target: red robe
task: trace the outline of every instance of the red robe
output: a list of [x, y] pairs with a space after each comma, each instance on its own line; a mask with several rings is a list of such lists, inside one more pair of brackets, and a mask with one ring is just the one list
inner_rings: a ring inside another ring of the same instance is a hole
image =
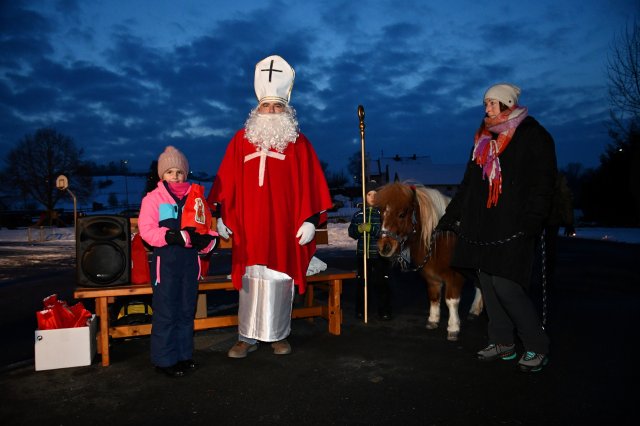
[[304, 135], [300, 134], [295, 143], [290, 143], [280, 156], [275, 150], [269, 151], [269, 155], [275, 155], [281, 158], [265, 157], [263, 186], [259, 186], [259, 172], [262, 159], [258, 156], [245, 161], [245, 157], [256, 153], [256, 147], [245, 138], [245, 130], [241, 129], [230, 141], [208, 198], [208, 203], [221, 202], [220, 216], [232, 233], [232, 278], [235, 288], [240, 289], [246, 266], [265, 265], [269, 268], [289, 275], [297, 286], [300, 294], [305, 293], [307, 268], [316, 248], [314, 241], [300, 247], [296, 233], [303, 222], [315, 214], [331, 208], [332, 203], [325, 177], [313, 147]]

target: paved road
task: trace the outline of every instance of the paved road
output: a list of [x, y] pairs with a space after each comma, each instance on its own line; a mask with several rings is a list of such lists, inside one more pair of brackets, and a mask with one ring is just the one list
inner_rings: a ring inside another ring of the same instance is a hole
[[[203, 367], [187, 378], [174, 380], [156, 374], [148, 362], [148, 338], [114, 341], [111, 352], [112, 366], [101, 368], [98, 357], [90, 367], [35, 372], [29, 363], [1, 372], [0, 386], [3, 396], [0, 414], [4, 424], [82, 425], [147, 424], [155, 423], [187, 425], [288, 424], [331, 425], [469, 425], [550, 425], [635, 424], [637, 369], [633, 350], [640, 320], [640, 245], [569, 239], [560, 240], [557, 279], [551, 293], [548, 331], [552, 340], [551, 364], [541, 373], [528, 375], [516, 371], [515, 362], [481, 363], [473, 356], [486, 342], [486, 316], [472, 322], [464, 321], [460, 340], [454, 343], [446, 341], [446, 330], [426, 331], [426, 289], [412, 275], [404, 275], [396, 281], [393, 322], [380, 322], [372, 315], [368, 324], [353, 319], [352, 295], [348, 287], [343, 298], [345, 317], [342, 336], [328, 335], [325, 321], [294, 320], [291, 341], [294, 351], [290, 356], [276, 357], [266, 345], [242, 361], [224, 356], [236, 337], [233, 329], [210, 330], [196, 333], [196, 355]], [[40, 297], [23, 294], [43, 290], [34, 284], [13, 287], [15, 301]], [[350, 263], [350, 253], [333, 253], [331, 261]], [[461, 310], [467, 309], [472, 297], [470, 287], [464, 297]], [[70, 283], [58, 284], [62, 290]]]

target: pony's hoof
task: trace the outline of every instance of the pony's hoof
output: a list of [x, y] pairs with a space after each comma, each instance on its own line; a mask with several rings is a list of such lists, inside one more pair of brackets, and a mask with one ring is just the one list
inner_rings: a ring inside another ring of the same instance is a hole
[[427, 322], [426, 327], [427, 329], [432, 330], [437, 329], [438, 327], [438, 323], [434, 322]]
[[467, 320], [470, 321], [474, 321], [478, 319], [479, 317], [479, 315], [473, 313], [469, 313], [467, 317]]
[[459, 333], [460, 332], [448, 332], [447, 340], [450, 341], [458, 341]]

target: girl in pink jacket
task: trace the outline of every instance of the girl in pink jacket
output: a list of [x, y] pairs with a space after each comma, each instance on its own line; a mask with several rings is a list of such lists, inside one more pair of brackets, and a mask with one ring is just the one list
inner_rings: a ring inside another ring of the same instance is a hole
[[211, 229], [211, 213], [204, 200], [204, 187], [186, 181], [189, 170], [188, 161], [182, 153], [171, 145], [158, 157], [158, 174], [160, 178], [157, 188], [147, 194], [142, 201], [138, 224], [141, 237], [153, 248], [151, 274], [153, 290], [152, 306], [151, 359], [157, 371], [171, 377], [182, 377], [187, 372], [195, 369], [199, 366], [193, 359], [193, 331], [198, 289], [198, 280], [201, 275], [200, 266], [199, 253], [206, 253], [213, 249], [217, 233]]

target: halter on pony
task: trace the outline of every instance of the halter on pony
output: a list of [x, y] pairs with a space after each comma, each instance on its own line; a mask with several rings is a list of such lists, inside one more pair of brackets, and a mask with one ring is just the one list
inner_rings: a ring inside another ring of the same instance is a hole
[[431, 257], [435, 240], [435, 227], [433, 227], [430, 236], [427, 240], [429, 242], [425, 256], [421, 264], [413, 268], [410, 268], [411, 261], [410, 248], [407, 243], [418, 233], [416, 226], [418, 223], [416, 216], [416, 212], [420, 207], [415, 185], [407, 185], [411, 190], [413, 195], [411, 224], [413, 229], [406, 235], [402, 236], [392, 231], [386, 230], [381, 230], [381, 237], [386, 237], [398, 242], [399, 248], [391, 258], [392, 262], [399, 264], [402, 271], [405, 272], [409, 271], [413, 272], [421, 270], [427, 263]]

